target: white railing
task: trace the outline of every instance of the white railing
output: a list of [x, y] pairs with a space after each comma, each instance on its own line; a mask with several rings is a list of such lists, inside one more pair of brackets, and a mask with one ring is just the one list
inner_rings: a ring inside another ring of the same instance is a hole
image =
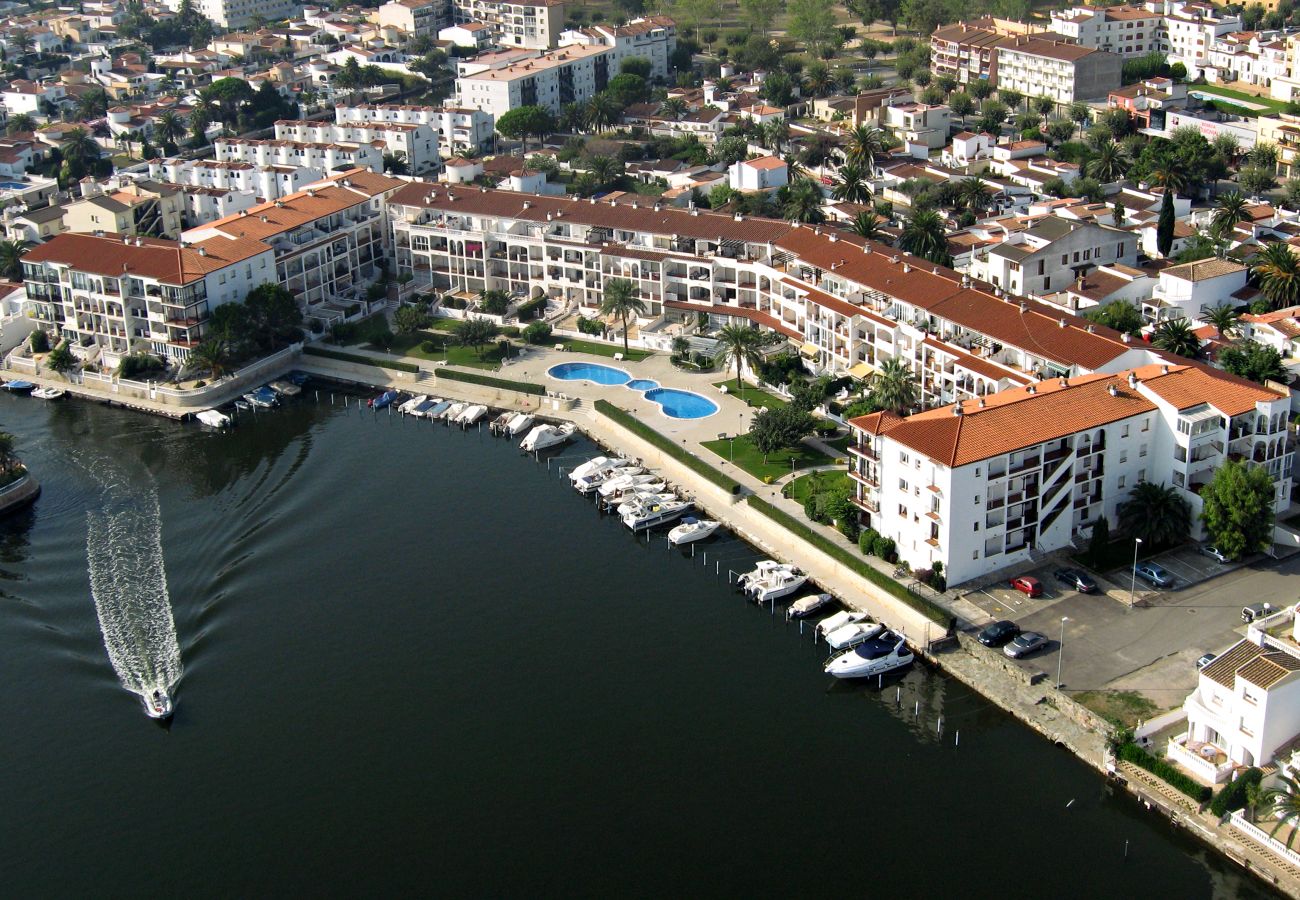
[[[1194, 751], [1185, 746], [1188, 739], [1187, 732], [1170, 739], [1167, 746], [1167, 757], [1190, 771], [1196, 778], [1210, 785], [1214, 785], [1226, 780], [1236, 766], [1229, 760], [1219, 765], [1202, 757]], [[1216, 756], [1222, 751], [1215, 747]]]
[[1287, 861], [1293, 864], [1300, 865], [1300, 854], [1278, 841], [1256, 825], [1246, 820], [1243, 809], [1232, 812], [1230, 819], [1231, 826], [1281, 856]]

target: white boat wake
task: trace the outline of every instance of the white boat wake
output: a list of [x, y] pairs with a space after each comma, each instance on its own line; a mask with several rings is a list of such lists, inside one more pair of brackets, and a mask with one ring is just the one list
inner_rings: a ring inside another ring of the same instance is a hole
[[162, 548], [160, 506], [155, 489], [145, 493], [108, 490], [103, 508], [87, 512], [87, 555], [91, 590], [108, 657], [123, 687], [146, 698], [156, 691], [169, 692], [184, 672], [166, 581]]

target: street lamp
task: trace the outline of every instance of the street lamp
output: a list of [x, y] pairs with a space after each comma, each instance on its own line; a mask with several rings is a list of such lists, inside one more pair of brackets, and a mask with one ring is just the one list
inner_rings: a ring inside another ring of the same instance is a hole
[[1135, 538], [1134, 554], [1131, 577], [1130, 596], [1130, 605], [1132, 606], [1135, 600], [1135, 592], [1136, 566], [1139, 546], [1143, 543], [1142, 538]]
[[1063, 647], [1065, 623], [1069, 621], [1069, 617], [1062, 617], [1060, 621], [1061, 623], [1060, 637], [1058, 649], [1058, 671], [1057, 688], [1059, 691], [1062, 687]]

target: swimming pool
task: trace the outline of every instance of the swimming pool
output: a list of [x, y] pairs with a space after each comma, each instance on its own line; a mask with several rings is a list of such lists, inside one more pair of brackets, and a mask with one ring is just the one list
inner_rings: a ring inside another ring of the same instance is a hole
[[21, 191], [31, 187], [31, 185], [26, 183], [9, 181], [0, 181], [0, 189], [4, 190]]
[[551, 367], [548, 371], [548, 375], [559, 380], [574, 381], [587, 381], [597, 384], [609, 386], [628, 384], [632, 377], [625, 371], [609, 366], [590, 363], [565, 363]]
[[658, 382], [647, 379], [636, 379], [628, 382], [624, 385], [629, 389], [642, 392], [654, 389], [659, 387]]
[[703, 418], [717, 413], [719, 408], [716, 403], [698, 394], [692, 392], [667, 388], [656, 388], [646, 392], [644, 397], [660, 405], [664, 414], [670, 418], [685, 419]]

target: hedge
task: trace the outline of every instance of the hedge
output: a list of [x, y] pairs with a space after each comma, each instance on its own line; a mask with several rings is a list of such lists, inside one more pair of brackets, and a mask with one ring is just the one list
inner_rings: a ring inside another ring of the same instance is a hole
[[442, 378], [514, 391], [527, 394], [542, 395], [546, 392], [543, 385], [505, 379], [477, 373], [445, 368], [439, 368], [436, 373], [438, 378]]
[[941, 606], [908, 590], [904, 585], [880, 572], [848, 548], [832, 540], [756, 495], [748, 498], [750, 506], [772, 519], [787, 530], [823, 551], [834, 559], [883, 589], [910, 607], [938, 624], [948, 627], [952, 619], [951, 614]]
[[1213, 814], [1220, 818], [1230, 812], [1244, 808], [1247, 803], [1247, 790], [1250, 785], [1258, 785], [1262, 780], [1263, 774], [1260, 769], [1252, 767], [1248, 769], [1227, 785], [1216, 795], [1211, 803], [1210, 808]]
[[400, 361], [383, 360], [368, 356], [327, 349], [313, 346], [303, 347], [303, 354], [319, 356], [376, 367], [412, 373], [420, 373], [418, 365]]
[[1173, 765], [1147, 752], [1137, 745], [1130, 742], [1121, 746], [1118, 754], [1121, 759], [1132, 763], [1150, 772], [1166, 782], [1172, 787], [1199, 803], [1203, 803], [1209, 800], [1212, 792], [1210, 787], [1202, 785], [1179, 770]]
[[712, 467], [686, 449], [634, 417], [628, 412], [608, 401], [601, 399], [594, 404], [596, 410], [653, 445], [662, 452], [678, 460], [713, 483], [734, 495], [740, 494], [741, 485], [718, 470]]

